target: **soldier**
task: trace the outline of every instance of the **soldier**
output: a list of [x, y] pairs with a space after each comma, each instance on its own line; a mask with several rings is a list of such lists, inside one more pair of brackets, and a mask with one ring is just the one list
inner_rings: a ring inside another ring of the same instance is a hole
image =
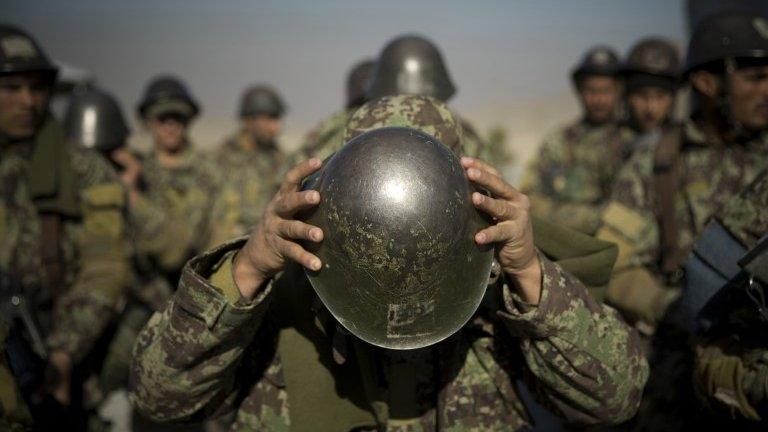
[[638, 149], [619, 174], [609, 203], [604, 210], [598, 237], [619, 244], [619, 258], [605, 298], [643, 333], [652, 337], [649, 356], [654, 372], [646, 389], [647, 398], [637, 419], [653, 428], [663, 424], [670, 430], [689, 429], [694, 421], [703, 421], [698, 408], [690, 403], [694, 398], [691, 383], [693, 354], [683, 342], [689, 335], [678, 303], [684, 273], [682, 264], [708, 220], [734, 196], [749, 185], [768, 164], [768, 142], [765, 138], [768, 120], [768, 21], [754, 14], [730, 12], [714, 15], [701, 23], [691, 36], [683, 73], [700, 103], [684, 124], [667, 132], [653, 148]]
[[215, 245], [246, 233], [256, 225], [263, 209], [276, 189], [287, 157], [276, 142], [282, 128], [282, 119], [286, 110], [285, 105], [275, 90], [268, 86], [258, 85], [250, 88], [245, 91], [241, 100], [239, 112], [241, 123], [241, 130], [234, 136], [228, 139], [218, 152], [217, 158], [217, 166], [220, 171], [226, 174], [222, 180], [214, 208], [213, 220], [218, 222], [214, 225], [210, 244]]
[[[579, 280], [547, 257], [546, 245], [561, 247], [566, 237], [578, 244], [589, 237], [559, 228], [548, 233], [529, 218], [527, 200], [478, 159], [457, 157], [463, 146], [461, 124], [441, 102], [423, 96], [403, 95], [368, 102], [350, 119], [343, 149], [320, 170], [323, 163], [315, 157], [291, 169], [250, 237], [230, 242], [191, 261], [170, 306], [150, 320], [135, 348], [131, 399], [137, 408], [160, 421], [193, 421], [234, 412], [235, 421], [230, 430], [515, 430], [531, 423], [513, 382], [524, 376], [556, 412], [578, 423], [618, 422], [633, 415], [647, 371], [636, 338], [611, 309], [593, 300]], [[607, 278], [615, 250], [603, 244], [591, 251], [602, 257], [581, 275], [599, 285]], [[486, 291], [493, 244], [503, 276]], [[407, 151], [416, 164], [398, 165], [400, 159], [385, 157]], [[470, 193], [470, 181], [500, 198]], [[499, 221], [489, 228], [475, 208]], [[295, 215], [319, 206], [305, 223]], [[351, 201], [354, 211], [369, 211], [367, 218], [346, 212]], [[418, 180], [429, 178], [445, 187], [436, 189]], [[307, 186], [318, 190], [301, 190], [302, 178], [312, 175]], [[369, 298], [380, 285], [385, 299]], [[345, 196], [344, 184], [355, 185], [353, 194]], [[403, 220], [415, 206], [412, 223]], [[410, 295], [424, 300], [410, 305]], [[451, 204], [433, 206], [445, 198]], [[390, 214], [375, 209], [389, 206]], [[308, 275], [323, 303], [313, 292]]]
[[621, 85], [618, 77], [619, 61], [613, 50], [602, 45], [588, 50], [581, 62], [572, 72], [571, 77], [583, 110], [582, 118], [575, 123], [562, 128], [547, 136], [541, 146], [539, 155], [533, 160], [523, 181], [522, 190], [531, 196], [533, 213], [586, 233], [594, 234], [599, 225], [600, 211], [608, 199], [615, 175], [628, 155], [628, 143], [632, 138], [631, 132], [619, 126], [616, 116], [617, 108], [621, 94]]
[[630, 146], [634, 148], [652, 146], [659, 140], [664, 131], [673, 126], [673, 117], [677, 90], [680, 77], [680, 62], [677, 50], [673, 44], [663, 39], [650, 37], [637, 42], [631, 49], [621, 70], [625, 85], [625, 98], [629, 115], [628, 124], [638, 134]]
[[[48, 114], [48, 102], [58, 71], [36, 42], [24, 31], [8, 25], [0, 25], [0, 175], [2, 187], [0, 206], [0, 272], [2, 276], [2, 330], [4, 343], [0, 371], [4, 396], [0, 401], [0, 412], [4, 422], [16, 423], [23, 418], [23, 400], [5, 398], [6, 390], [13, 394], [8, 381], [14, 374], [38, 428], [45, 430], [61, 429], [78, 430], [83, 427], [83, 415], [78, 412], [83, 382], [89, 371], [84, 370], [98, 340], [117, 315], [128, 283], [130, 271], [126, 250], [126, 235], [123, 214], [126, 196], [112, 169], [94, 152], [66, 144], [61, 128]], [[62, 410], [56, 413], [52, 405], [43, 403], [36, 391], [40, 381], [34, 359], [48, 358], [48, 388]]]
[[138, 156], [124, 148], [113, 151], [110, 157], [121, 167], [121, 179], [129, 194], [129, 206], [132, 225], [137, 230], [133, 233], [138, 255], [147, 257], [157, 272], [165, 278], [172, 287], [176, 285], [182, 267], [188, 259], [207, 247], [210, 236], [209, 222], [212, 209], [211, 198], [217, 191], [218, 179], [212, 158], [194, 148], [188, 137], [188, 127], [199, 112], [199, 107], [185, 85], [177, 78], [170, 76], [159, 76], [152, 80], [146, 89], [137, 111], [153, 138], [153, 147], [149, 154]]
[[[372, 75], [366, 95], [370, 101], [384, 96], [402, 94], [412, 94], [433, 97], [442, 102], [447, 102], [454, 96], [457, 90], [450, 76], [440, 51], [434, 43], [419, 35], [402, 35], [391, 40], [383, 49], [378, 59]], [[497, 149], [490, 149], [485, 141], [478, 134], [475, 129], [466, 119], [460, 118], [462, 128], [464, 132], [464, 146], [466, 155], [487, 160], [491, 154], [505, 154]]]
[[[768, 171], [765, 171], [744, 191], [729, 202], [709, 225], [696, 244], [693, 254], [686, 266], [687, 277], [684, 307], [694, 302], [696, 297], [706, 298], [696, 315], [690, 317], [703, 321], [694, 327], [698, 331], [694, 385], [698, 395], [706, 406], [728, 416], [730, 420], [760, 422], [764, 428], [768, 413], [768, 344], [765, 339], [765, 332], [768, 327], [768, 314], [765, 301], [768, 284], [768, 211]], [[751, 424], [754, 430], [758, 430], [757, 424]], [[696, 261], [703, 262], [704, 266], [696, 265]]]
[[347, 88], [345, 109], [336, 113], [313, 128], [308, 132], [298, 154], [305, 159], [312, 157], [325, 159], [341, 147], [346, 124], [350, 116], [362, 105], [367, 101], [365, 94], [366, 89], [375, 64], [374, 60], [363, 60], [352, 67], [347, 77]]
[[[153, 311], [160, 311], [172, 292], [173, 287], [153, 263], [153, 256], [136, 253], [138, 249], [134, 245], [132, 257], [133, 282], [128, 293], [128, 300], [122, 312], [118, 326], [105, 357], [100, 375], [100, 387], [104, 395], [126, 386], [131, 349], [139, 331]], [[121, 175], [132, 176], [118, 161], [133, 157], [127, 145], [127, 140], [130, 133], [121, 108], [116, 99], [110, 94], [97, 88], [90, 88], [74, 93], [66, 110], [64, 125], [66, 136], [71, 143], [95, 150], [104, 156]], [[132, 237], [138, 236], [143, 228], [131, 225], [137, 221], [130, 217], [128, 230]], [[176, 242], [167, 248], [175, 247]]]

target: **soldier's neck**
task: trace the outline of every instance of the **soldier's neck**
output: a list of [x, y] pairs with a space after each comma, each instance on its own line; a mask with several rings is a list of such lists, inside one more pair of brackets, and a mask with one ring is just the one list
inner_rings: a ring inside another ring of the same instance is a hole
[[178, 166], [182, 164], [184, 157], [189, 145], [186, 141], [182, 146], [175, 150], [170, 150], [162, 148], [158, 146], [155, 152], [158, 163], [162, 166], [168, 168], [173, 168]]

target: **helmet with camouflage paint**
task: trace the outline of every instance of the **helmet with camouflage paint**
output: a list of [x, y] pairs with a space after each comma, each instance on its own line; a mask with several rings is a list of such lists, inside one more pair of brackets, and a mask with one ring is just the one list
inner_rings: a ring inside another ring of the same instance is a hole
[[432, 135], [457, 155], [464, 155], [462, 144], [463, 132], [460, 121], [445, 104], [431, 97], [414, 95], [397, 95], [383, 97], [367, 103], [357, 110], [348, 120], [343, 141], [346, 142], [363, 133], [381, 127], [399, 126], [415, 128]]
[[58, 73], [58, 69], [50, 60], [46, 54], [35, 40], [28, 34], [19, 28], [5, 24], [0, 24], [0, 74], [4, 75], [16, 73], [35, 72], [45, 73], [49, 78], [51, 82], [55, 79]]
[[[353, 128], [347, 131], [353, 138], [325, 164], [318, 174], [309, 179], [304, 187], [320, 191], [320, 205], [308, 214], [307, 222], [323, 229], [326, 236], [321, 244], [308, 244], [307, 248], [320, 257], [325, 266], [318, 272], [307, 272], [313, 287], [328, 309], [345, 328], [365, 342], [391, 349], [415, 349], [437, 343], [459, 330], [476, 311], [483, 297], [489, 278], [493, 254], [492, 247], [476, 245], [474, 235], [489, 223], [472, 205], [471, 193], [475, 190], [466, 177], [456, 153], [421, 128], [418, 112], [399, 96], [400, 103], [388, 105], [395, 114], [386, 116], [385, 106], [376, 101], [379, 109], [361, 108], [352, 119], [370, 128]], [[445, 136], [460, 137], [459, 129]], [[424, 103], [432, 100], [427, 98], [414, 97]], [[387, 118], [400, 126], [387, 124]]]
[[699, 23], [694, 30], [689, 42], [684, 70], [686, 75], [697, 69], [719, 65], [729, 60], [736, 61], [743, 59], [764, 60], [768, 63], [768, 19], [754, 12], [736, 11], [729, 11], [712, 15]]
[[151, 81], [147, 87], [138, 108], [139, 115], [143, 119], [168, 113], [179, 114], [190, 119], [195, 117], [199, 112], [199, 106], [184, 83], [179, 78], [172, 76], [158, 76]]
[[442, 101], [448, 101], [455, 93], [456, 89], [449, 75], [441, 54], [435, 45], [425, 38], [417, 35], [407, 35], [398, 37], [387, 44], [380, 55], [373, 73], [367, 93], [368, 101], [387, 95], [412, 94], [430, 96]]
[[256, 85], [249, 88], [244, 92], [240, 102], [239, 117], [247, 117], [266, 116], [278, 118], [282, 117], [286, 110], [285, 105], [275, 89], [266, 85]]
[[347, 98], [346, 105], [347, 109], [356, 108], [367, 102], [365, 95], [375, 64], [374, 60], [368, 59], [355, 64], [351, 69], [347, 78]]
[[116, 99], [107, 92], [94, 88], [77, 92], [72, 96], [64, 118], [64, 127], [66, 135], [69, 141], [88, 148], [92, 148], [105, 154], [124, 145], [129, 133], [122, 111]]
[[572, 71], [571, 76], [574, 81], [578, 81], [584, 77], [593, 75], [604, 76], [616, 76], [619, 71], [619, 60], [617, 54], [612, 48], [605, 46], [597, 46], [590, 49], [585, 53], [580, 62]]

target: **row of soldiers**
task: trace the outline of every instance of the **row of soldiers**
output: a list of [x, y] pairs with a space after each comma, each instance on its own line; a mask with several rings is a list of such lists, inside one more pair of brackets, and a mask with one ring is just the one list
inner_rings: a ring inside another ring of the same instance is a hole
[[[3, 105], [0, 174], [3, 179], [2, 261], [5, 355], [1, 369], [4, 388], [21, 390], [2, 394], [3, 419], [9, 427], [27, 422], [31, 413], [45, 430], [47, 418], [85, 428], [82, 410], [94, 410], [104, 393], [126, 386], [133, 342], [153, 311], [175, 314], [168, 302], [178, 281], [194, 285], [195, 272], [181, 269], [188, 259], [255, 227], [294, 157], [283, 156], [275, 142], [286, 107], [272, 89], [258, 86], [246, 92], [241, 103], [242, 128], [212, 157], [195, 151], [186, 134], [200, 107], [183, 83], [172, 77], [159, 77], [148, 86], [137, 111], [155, 140], [152, 152], [142, 156], [125, 147], [128, 130], [114, 98], [94, 88], [74, 96], [63, 130], [47, 115], [47, 99], [57, 71], [34, 40], [17, 28], [1, 27]], [[681, 301], [684, 259], [714, 217], [743, 249], [753, 247], [766, 231], [766, 143], [762, 135], [768, 126], [768, 21], [754, 14], [734, 13], [713, 16], [694, 32], [682, 72], [673, 46], [655, 38], [638, 43], [621, 66], [611, 50], [601, 46], [589, 52], [571, 75], [586, 112], [582, 120], [547, 139], [522, 188], [530, 197], [532, 212], [620, 245], [616, 271], [605, 289], [591, 289], [593, 299], [604, 300], [647, 337], [647, 355], [654, 367], [670, 357], [657, 336], [672, 333], [674, 345], [685, 345], [676, 321], [695, 300]], [[404, 36], [389, 42], [376, 62], [363, 62], [351, 72], [347, 107], [311, 131], [297, 159], [329, 157], [351, 137], [350, 131], [397, 125], [419, 126], [447, 144], [460, 137], [462, 154], [489, 159], [489, 150], [466, 121], [452, 114], [444, 104], [456, 91], [436, 46], [421, 36]], [[696, 338], [694, 381], [698, 395], [712, 407], [723, 406], [752, 421], [764, 418], [766, 381], [764, 343], [719, 327]], [[171, 394], [152, 387], [155, 372], [169, 366], [161, 356], [202, 342], [203, 334], [186, 334], [179, 328], [172, 335], [173, 346], [136, 348], [141, 356], [134, 372], [138, 388], [133, 403], [156, 419], [182, 419], [181, 400], [154, 398]], [[568, 411], [586, 409], [590, 403], [557, 400], [549, 411], [583, 422], [616, 422], [631, 417], [639, 400], [639, 387], [646, 379], [637, 353], [612, 358], [618, 371], [635, 364], [620, 395], [627, 397], [619, 410], [568, 416]], [[694, 420], [677, 409], [679, 400], [663, 406], [649, 389], [634, 427], [644, 427], [643, 417], [666, 411], [667, 428]], [[516, 408], [515, 415], [485, 413], [482, 422], [466, 412], [458, 424], [502, 430], [532, 422]], [[696, 97], [691, 117], [682, 124], [672, 121], [675, 91], [687, 79]], [[285, 424], [284, 397], [277, 412], [268, 400], [265, 417], [239, 426], [263, 429]], [[652, 370], [650, 390], [656, 380], [694, 391], [689, 375]], [[589, 302], [588, 306], [625, 345], [635, 346], [608, 314]], [[630, 120], [620, 123], [614, 118], [624, 84]], [[609, 382], [593, 391], [616, 391]], [[143, 332], [160, 332], [158, 320]], [[399, 94], [421, 95], [422, 99], [390, 97]], [[193, 315], [199, 305], [182, 302]], [[189, 297], [186, 287], [176, 301]], [[196, 369], [181, 380], [197, 377]], [[44, 376], [34, 371], [45, 366]]]

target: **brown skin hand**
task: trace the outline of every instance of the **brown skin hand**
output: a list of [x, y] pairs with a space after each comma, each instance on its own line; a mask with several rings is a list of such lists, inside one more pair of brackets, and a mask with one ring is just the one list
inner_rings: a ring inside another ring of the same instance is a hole
[[[304, 241], [320, 242], [323, 238], [322, 229], [294, 219], [297, 213], [315, 206], [321, 201], [318, 191], [300, 191], [301, 180], [321, 168], [322, 163], [318, 158], [312, 158], [292, 168], [287, 174], [279, 190], [267, 207], [258, 225], [244, 246], [235, 257], [233, 270], [235, 282], [244, 298], [250, 300], [256, 297], [267, 280], [283, 269], [289, 260], [294, 261], [311, 270], [319, 270], [322, 264], [319, 258], [303, 248], [299, 242]], [[497, 258], [504, 271], [518, 282], [520, 294], [527, 303], [538, 304], [541, 292], [541, 273], [539, 260], [534, 247], [528, 198], [504, 181], [495, 169], [478, 159], [462, 158], [462, 165], [471, 181], [490, 191], [497, 198], [492, 198], [476, 193], [472, 195], [473, 202], [477, 208], [494, 218], [495, 224], [477, 233], [475, 240], [478, 244], [496, 244]]]
[[593, 76], [580, 77], [577, 88], [577, 92], [586, 118], [590, 123], [601, 125], [609, 122], [614, 119], [616, 109], [621, 93], [621, 86], [616, 78], [605, 76]]
[[31, 72], [0, 76], [0, 132], [13, 140], [24, 140], [31, 139], [35, 134], [45, 118], [51, 92], [52, 84], [46, 74]]

